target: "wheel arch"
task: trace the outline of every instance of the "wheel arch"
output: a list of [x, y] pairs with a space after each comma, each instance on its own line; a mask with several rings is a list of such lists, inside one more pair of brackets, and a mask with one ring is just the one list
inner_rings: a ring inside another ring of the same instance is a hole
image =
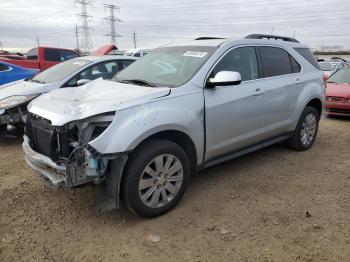
[[319, 98], [315, 98], [311, 100], [305, 105], [307, 106], [311, 106], [315, 108], [317, 111], [320, 118], [322, 114], [323, 105], [322, 102]]
[[135, 144], [134, 150], [142, 145], [147, 142], [153, 139], [160, 139], [167, 140], [173, 142], [177, 144], [185, 150], [185, 151], [188, 156], [191, 163], [191, 173], [195, 172], [197, 164], [198, 157], [197, 153], [198, 153], [194, 142], [190, 136], [184, 132], [179, 130], [171, 129], [172, 130], [167, 130], [159, 131], [144, 138], [136, 145]]

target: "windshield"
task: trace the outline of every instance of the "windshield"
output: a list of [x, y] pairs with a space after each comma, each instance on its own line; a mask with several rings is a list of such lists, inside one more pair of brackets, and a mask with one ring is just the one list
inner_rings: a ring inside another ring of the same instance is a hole
[[322, 71], [332, 71], [336, 68], [337, 64], [338, 63], [322, 63], [324, 62], [320, 63], [319, 64]]
[[116, 77], [112, 80], [120, 82], [129, 82], [135, 84], [145, 84], [149, 86], [160, 87], [160, 86], [173, 87], [177, 87], [182, 85], [191, 79], [216, 49], [216, 47], [196, 46], [179, 46], [175, 47], [166, 47], [160, 48], [150, 53], [134, 63], [116, 75]]
[[350, 68], [346, 68], [338, 71], [330, 77], [327, 81], [327, 82], [334, 83], [350, 83]]
[[73, 59], [61, 63], [49, 68], [49, 69], [43, 71], [38, 74], [28, 81], [38, 82], [41, 83], [52, 83], [60, 81], [68, 77], [73, 73], [91, 63], [91, 61], [80, 59]]

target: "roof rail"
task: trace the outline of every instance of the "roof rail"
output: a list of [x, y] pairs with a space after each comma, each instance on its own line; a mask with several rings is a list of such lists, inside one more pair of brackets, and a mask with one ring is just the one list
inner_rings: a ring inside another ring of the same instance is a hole
[[225, 39], [227, 38], [217, 37], [199, 37], [194, 40], [210, 40], [221, 39]]
[[247, 36], [246, 35], [245, 39], [268, 39], [281, 40], [286, 41], [299, 43], [299, 41], [294, 38], [282, 36], [273, 35], [261, 34], [251, 34]]

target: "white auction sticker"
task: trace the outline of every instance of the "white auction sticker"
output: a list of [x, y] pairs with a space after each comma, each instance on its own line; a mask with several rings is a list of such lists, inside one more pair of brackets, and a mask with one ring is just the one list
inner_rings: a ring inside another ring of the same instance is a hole
[[202, 58], [207, 55], [207, 52], [192, 51], [188, 51], [182, 56], [195, 57]]

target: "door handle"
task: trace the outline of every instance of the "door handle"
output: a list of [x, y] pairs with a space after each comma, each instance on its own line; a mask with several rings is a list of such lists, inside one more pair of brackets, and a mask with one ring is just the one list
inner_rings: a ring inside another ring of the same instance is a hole
[[297, 78], [295, 82], [296, 85], [299, 86], [303, 83], [301, 81], [300, 78]]
[[262, 88], [257, 88], [254, 92], [253, 96], [254, 95], [255, 96], [259, 96], [265, 93], [265, 90], [261, 89]]

